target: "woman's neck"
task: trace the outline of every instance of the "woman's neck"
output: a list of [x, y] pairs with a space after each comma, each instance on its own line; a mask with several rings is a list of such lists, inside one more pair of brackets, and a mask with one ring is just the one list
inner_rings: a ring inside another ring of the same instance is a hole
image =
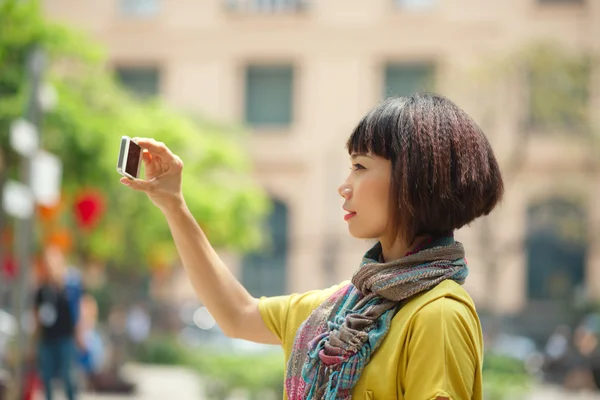
[[384, 262], [388, 262], [396, 260], [401, 258], [414, 249], [419, 245], [425, 240], [427, 239], [427, 236], [420, 236], [414, 239], [410, 244], [398, 237], [392, 240], [383, 238], [379, 240], [381, 244], [382, 248], [382, 254]]

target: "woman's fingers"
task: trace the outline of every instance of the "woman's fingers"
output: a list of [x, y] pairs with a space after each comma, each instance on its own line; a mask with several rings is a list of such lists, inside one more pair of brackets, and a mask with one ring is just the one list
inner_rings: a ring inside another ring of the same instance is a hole
[[155, 141], [154, 139], [137, 138], [133, 139], [143, 148], [142, 155], [144, 163], [144, 172], [146, 179], [134, 179], [122, 178], [120, 182], [134, 190], [146, 193], [156, 206], [161, 207], [165, 206], [175, 201], [180, 201], [181, 197], [181, 179], [183, 167], [183, 163], [181, 159], [170, 151], [163, 143]]
[[164, 143], [156, 141], [156, 140], [148, 138], [135, 138], [134, 141], [144, 149], [148, 150], [151, 155], [156, 155], [161, 156], [164, 158], [174, 158], [174, 154], [170, 150]]
[[148, 164], [152, 162], [153, 158], [149, 151], [145, 149], [144, 149], [142, 154], [142, 158], [145, 164]]
[[153, 188], [154, 182], [152, 179], [150, 180], [135, 179], [135, 180], [123, 177], [125, 178], [120, 178], [120, 182], [126, 186], [127, 186], [135, 190], [140, 191], [147, 192]]
[[160, 165], [160, 158], [157, 156], [152, 156], [149, 151], [144, 149], [142, 154], [142, 158], [144, 163], [144, 171], [146, 178], [151, 178], [155, 177], [161, 173], [162, 169]]

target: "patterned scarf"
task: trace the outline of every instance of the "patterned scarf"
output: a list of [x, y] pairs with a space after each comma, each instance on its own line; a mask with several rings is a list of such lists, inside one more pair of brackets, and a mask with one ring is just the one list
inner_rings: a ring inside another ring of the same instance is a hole
[[297, 332], [287, 368], [285, 386], [289, 400], [317, 399], [322, 400], [351, 400], [352, 390], [372, 355], [382, 342], [390, 328], [392, 319], [407, 299], [417, 294], [429, 290], [445, 280], [450, 279], [463, 284], [468, 274], [463, 246], [450, 237], [429, 241], [426, 246], [397, 260], [385, 263], [377, 261], [381, 259], [382, 249], [379, 242], [365, 254], [359, 268], [352, 278], [352, 282], [337, 291], [313, 311]]

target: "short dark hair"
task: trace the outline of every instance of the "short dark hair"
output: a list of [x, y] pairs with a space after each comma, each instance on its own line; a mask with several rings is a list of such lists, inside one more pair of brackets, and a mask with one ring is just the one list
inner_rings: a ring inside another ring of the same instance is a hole
[[479, 217], [490, 213], [502, 197], [504, 189], [501, 173], [493, 151], [485, 135], [469, 115], [448, 99], [442, 96], [429, 93], [418, 93], [408, 97], [389, 98], [383, 101], [366, 115], [360, 122], [348, 140], [347, 147], [349, 153], [371, 153], [391, 161], [391, 213], [396, 232], [410, 243], [417, 237], [423, 235], [441, 236], [450, 234]]

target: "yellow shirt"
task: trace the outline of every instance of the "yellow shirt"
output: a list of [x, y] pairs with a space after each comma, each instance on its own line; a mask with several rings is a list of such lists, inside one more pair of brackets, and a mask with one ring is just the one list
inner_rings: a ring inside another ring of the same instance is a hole
[[[400, 309], [393, 319], [390, 330], [364, 370], [353, 391], [353, 400], [429, 400], [444, 397], [454, 400], [483, 400], [482, 379], [483, 341], [480, 323], [472, 299], [462, 287], [453, 281], [447, 280], [428, 291], [416, 296]], [[345, 283], [326, 289], [305, 293], [259, 299], [259, 308], [266, 325], [282, 341], [286, 365], [289, 359], [295, 335], [299, 327], [312, 311], [341, 286]]]

